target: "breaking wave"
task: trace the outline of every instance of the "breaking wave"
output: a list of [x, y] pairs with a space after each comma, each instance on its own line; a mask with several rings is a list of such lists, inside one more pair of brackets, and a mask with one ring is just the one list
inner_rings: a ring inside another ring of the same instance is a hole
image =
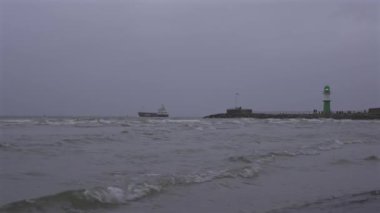
[[71, 117], [36, 117], [34, 118], [25, 119], [19, 118], [10, 118], [8, 119], [0, 118], [0, 126], [26, 126], [30, 125], [53, 126], [70, 126], [88, 128], [95, 127], [99, 127], [111, 125], [129, 126], [125, 118], [121, 117], [110, 118], [88, 117], [75, 117], [77, 118]]
[[89, 190], [74, 190], [66, 191], [55, 194], [42, 197], [34, 199], [29, 199], [10, 203], [0, 207], [0, 212], [74, 212], [77, 210], [82, 210], [100, 208], [105, 208], [110, 206], [116, 204], [122, 203], [122, 198], [123, 192], [121, 189], [114, 187], [108, 187], [104, 188], [97, 188]]
[[97, 209], [103, 209], [115, 207], [119, 205], [125, 205], [129, 202], [135, 201], [154, 194], [161, 192], [169, 187], [179, 185], [187, 185], [203, 183], [223, 178], [252, 178], [258, 176], [260, 170], [260, 166], [245, 166], [245, 167], [215, 171], [211, 170], [206, 171], [195, 174], [181, 175], [166, 175], [162, 176], [157, 174], [155, 175], [156, 179], [150, 182], [137, 183], [133, 183], [124, 188], [114, 186], [100, 187], [96, 187], [89, 189], [70, 190], [33, 199], [27, 199], [6, 204], [0, 207], [0, 212], [76, 212], [84, 210]]
[[[307, 156], [318, 155], [325, 151], [329, 151], [342, 148], [346, 145], [354, 144], [359, 143], [363, 143], [363, 141], [357, 140], [349, 140], [345, 141], [335, 140], [327, 140], [327, 141], [320, 143], [302, 147], [303, 148], [298, 148], [294, 150], [287, 150], [271, 151], [266, 153], [260, 154], [255, 153], [248, 155], [232, 156], [227, 159], [231, 162], [252, 163], [260, 163], [271, 162], [280, 157], [286, 157]], [[376, 161], [380, 159], [376, 156], [370, 156], [364, 160]]]
[[139, 184], [137, 185], [131, 185], [125, 191], [121, 188], [113, 186], [103, 187], [97, 187], [90, 189], [85, 189], [65, 191], [63, 192], [34, 199], [29, 199], [10, 203], [0, 207], [0, 212], [75, 212], [83, 210], [102, 208], [108, 208], [126, 204], [127, 202], [140, 199], [154, 193], [161, 191], [161, 187], [147, 184]]

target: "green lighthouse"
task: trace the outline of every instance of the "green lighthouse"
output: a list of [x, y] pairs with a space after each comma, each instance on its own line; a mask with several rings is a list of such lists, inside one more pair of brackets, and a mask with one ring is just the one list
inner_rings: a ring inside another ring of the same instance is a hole
[[326, 114], [330, 114], [331, 112], [330, 101], [331, 103], [330, 98], [331, 91], [330, 90], [330, 86], [326, 85], [324, 88], [323, 93], [324, 97], [323, 104], [323, 113]]

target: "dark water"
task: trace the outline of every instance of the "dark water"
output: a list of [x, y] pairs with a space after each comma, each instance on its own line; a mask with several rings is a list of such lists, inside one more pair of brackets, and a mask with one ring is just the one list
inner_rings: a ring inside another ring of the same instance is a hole
[[259, 119], [150, 119], [127, 118], [0, 118], [0, 212], [380, 212], [380, 121], [320, 120], [291, 119], [287, 120]]

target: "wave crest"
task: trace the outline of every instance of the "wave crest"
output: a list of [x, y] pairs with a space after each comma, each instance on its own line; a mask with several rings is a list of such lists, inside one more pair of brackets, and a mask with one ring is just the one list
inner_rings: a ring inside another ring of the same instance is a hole
[[115, 187], [110, 186], [105, 188], [100, 187], [92, 189], [86, 190], [83, 193], [86, 199], [99, 202], [102, 203], [108, 203], [112, 204], [123, 203], [125, 202], [126, 198], [124, 191], [122, 189]]

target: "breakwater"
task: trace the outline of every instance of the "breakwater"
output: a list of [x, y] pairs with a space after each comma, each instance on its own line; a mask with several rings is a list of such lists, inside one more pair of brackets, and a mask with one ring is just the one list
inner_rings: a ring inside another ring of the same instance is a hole
[[369, 120], [380, 119], [380, 114], [375, 113], [361, 112], [343, 112], [343, 111], [325, 114], [320, 112], [312, 113], [250, 113], [235, 111], [234, 113], [230, 113], [227, 109], [227, 113], [221, 113], [209, 115], [203, 118], [249, 118], [266, 119], [270, 118], [279, 119], [290, 119], [294, 118], [303, 119], [318, 119], [322, 118], [339, 119], [363, 120]]

